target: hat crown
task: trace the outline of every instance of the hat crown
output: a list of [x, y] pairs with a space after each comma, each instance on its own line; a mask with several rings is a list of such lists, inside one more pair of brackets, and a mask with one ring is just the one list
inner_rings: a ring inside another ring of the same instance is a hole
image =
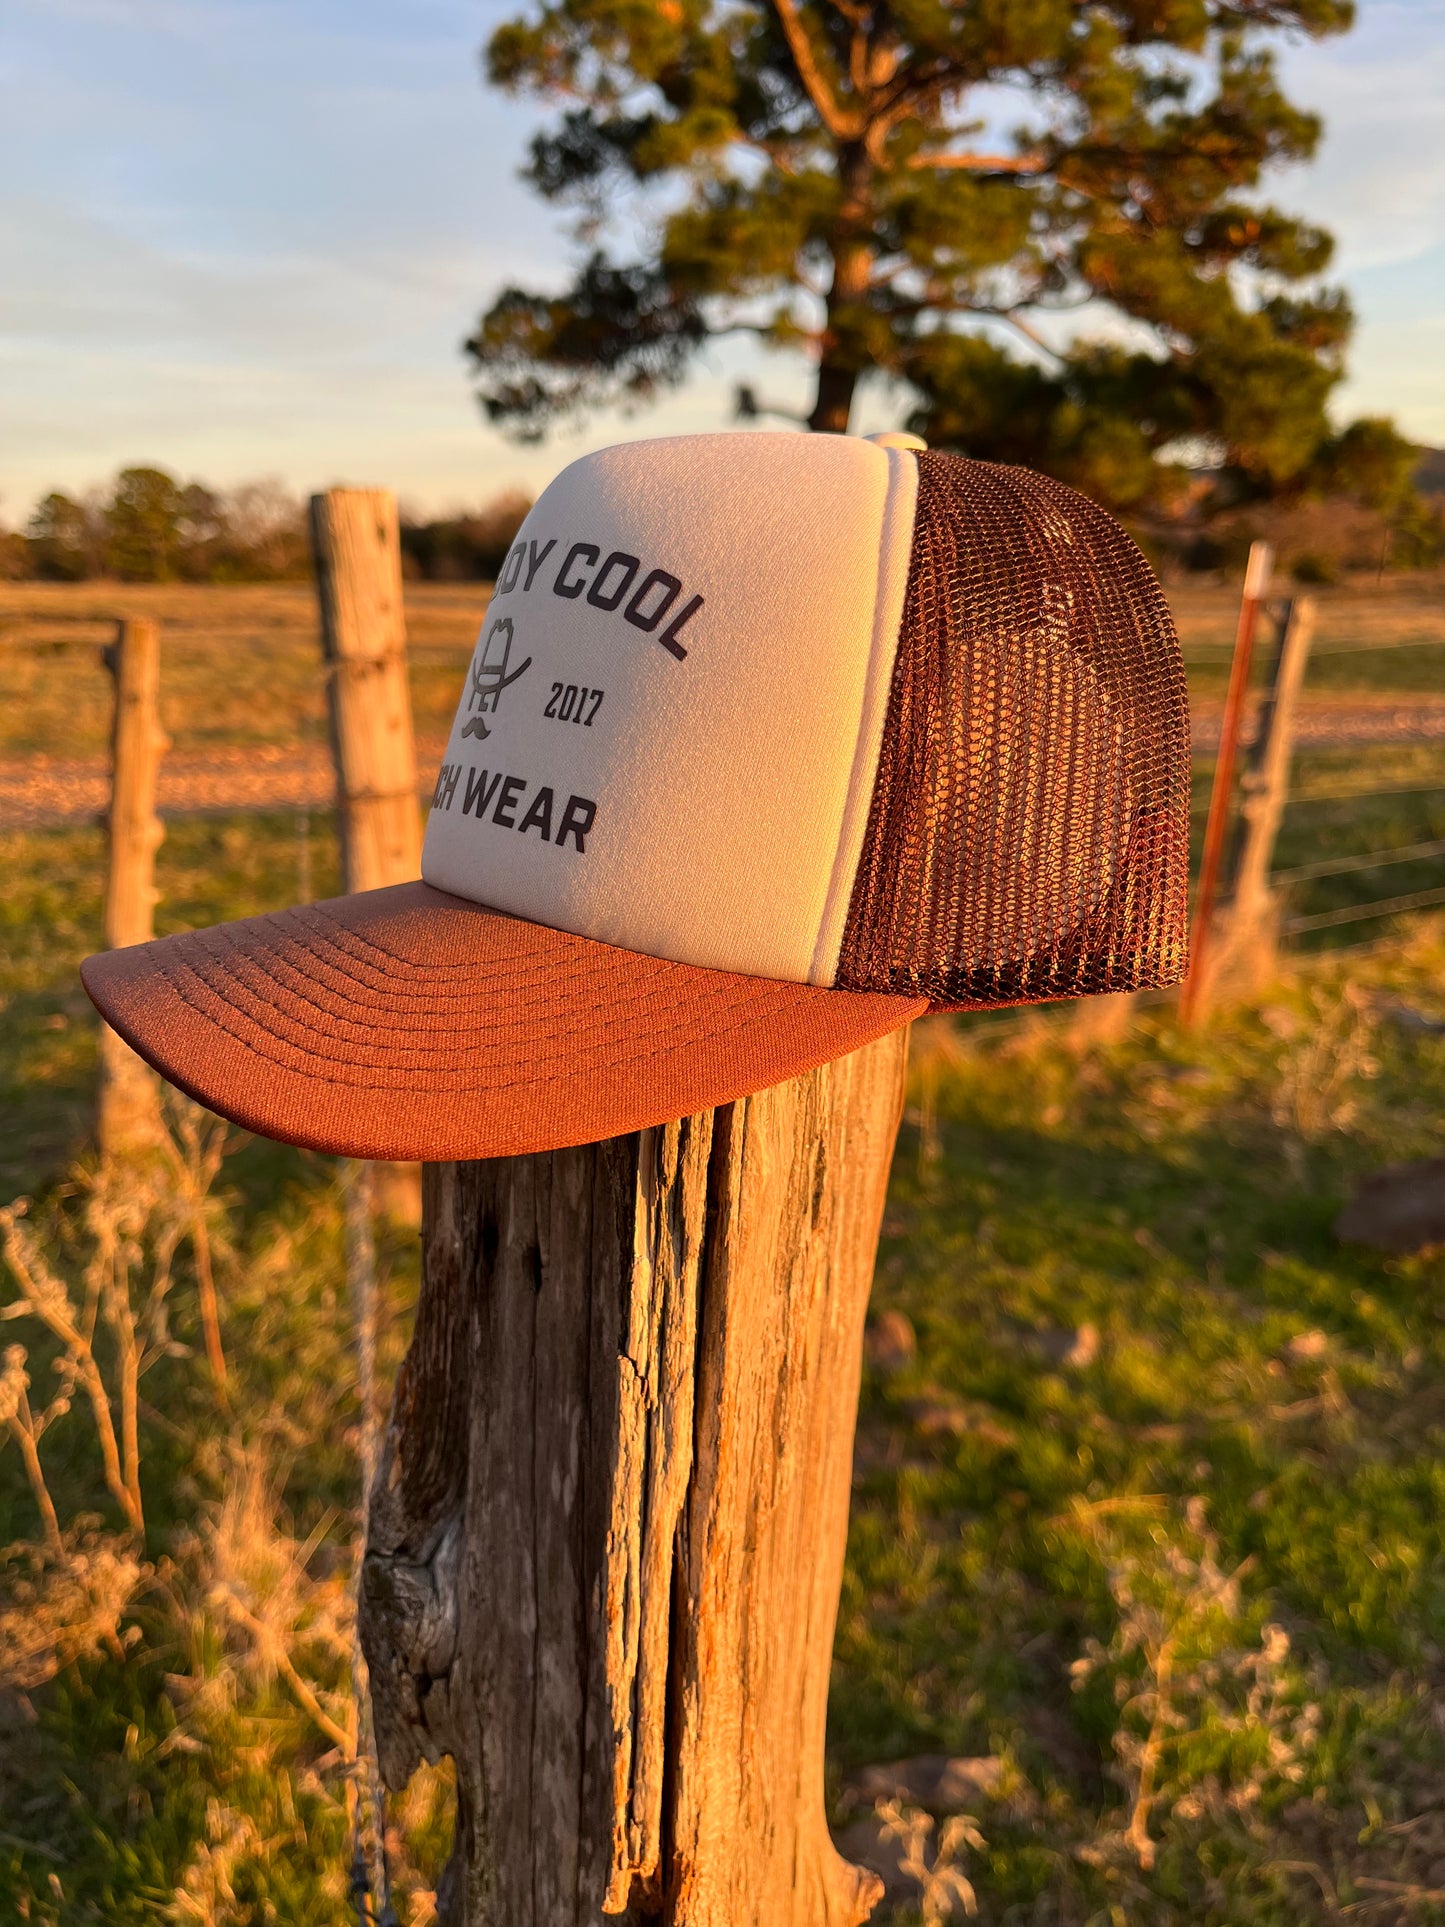
[[931, 998], [947, 1005], [1003, 1003], [1175, 982], [1185, 966], [1189, 749], [1183, 664], [1166, 601], [1143, 555], [1114, 521], [1077, 492], [1041, 475], [924, 449], [917, 439], [736, 432], [632, 442], [576, 460], [543, 492], [509, 552], [483, 624], [434, 798], [422, 868], [429, 883], [483, 904], [662, 959], [790, 981]]

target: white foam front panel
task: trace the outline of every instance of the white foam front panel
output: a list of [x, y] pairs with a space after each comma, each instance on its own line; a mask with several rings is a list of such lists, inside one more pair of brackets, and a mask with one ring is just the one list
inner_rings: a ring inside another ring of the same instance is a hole
[[574, 461], [545, 491], [525, 521], [486, 612], [429, 817], [422, 874], [434, 886], [558, 928], [681, 962], [799, 981], [832, 982], [871, 796], [905, 590], [917, 488], [915, 455], [846, 437], [734, 432], [627, 443]]

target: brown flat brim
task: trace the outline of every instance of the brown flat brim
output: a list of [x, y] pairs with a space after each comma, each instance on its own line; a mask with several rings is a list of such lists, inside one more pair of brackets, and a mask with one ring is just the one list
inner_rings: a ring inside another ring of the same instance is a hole
[[837, 991], [666, 962], [489, 910], [417, 882], [344, 897], [92, 956], [81, 966], [85, 987], [102, 1015], [141, 1056], [187, 1094], [248, 1130], [317, 1150], [375, 1160], [470, 1159], [547, 1150], [629, 1132], [731, 1101], [858, 1048], [924, 1012], [925, 999]]

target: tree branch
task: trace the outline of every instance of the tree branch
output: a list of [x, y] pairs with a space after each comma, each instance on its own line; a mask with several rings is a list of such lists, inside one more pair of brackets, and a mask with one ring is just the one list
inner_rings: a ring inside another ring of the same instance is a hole
[[1039, 155], [1012, 156], [981, 154], [916, 154], [909, 159], [908, 166], [913, 170], [949, 169], [1006, 174], [1035, 174], [1045, 171], [1048, 165], [1046, 159]]
[[856, 139], [862, 130], [861, 118], [844, 110], [829, 87], [815, 58], [810, 41], [794, 0], [771, 0], [800, 80], [828, 131], [837, 139]]
[[763, 400], [749, 384], [739, 384], [735, 392], [735, 414], [739, 420], [758, 420], [765, 416], [771, 416], [790, 421], [801, 426], [806, 426], [808, 419], [807, 413]]
[[999, 311], [999, 318], [1006, 321], [1035, 346], [1062, 366], [1066, 364], [1066, 357], [1045, 340], [1030, 324], [1023, 320], [1017, 310]]

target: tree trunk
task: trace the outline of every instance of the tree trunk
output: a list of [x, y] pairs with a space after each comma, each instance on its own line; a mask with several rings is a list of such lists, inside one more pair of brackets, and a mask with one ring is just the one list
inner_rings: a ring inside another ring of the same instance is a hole
[[843, 1563], [863, 1323], [902, 1093], [906, 1032], [755, 1097], [640, 1134], [552, 1154], [426, 1169], [422, 1295], [372, 1493], [361, 1610], [382, 1773], [398, 1789], [421, 1758], [452, 1754], [458, 1771], [458, 1833], [439, 1901], [445, 1927], [595, 1927], [605, 1919], [683, 1927], [851, 1927], [867, 1918], [882, 1886], [835, 1853], [825, 1821], [823, 1749], [831, 1649]]
[[853, 399], [860, 373], [868, 364], [860, 311], [869, 294], [875, 255], [866, 237], [871, 218], [870, 201], [873, 168], [862, 143], [848, 143], [839, 155], [838, 168], [844, 196], [832, 245], [834, 267], [825, 323], [820, 343], [817, 391], [809, 425], [812, 432], [847, 433]]
[[824, 361], [819, 367], [815, 403], [807, 424], [812, 432], [847, 434], [852, 402], [857, 382], [857, 374], [853, 369]]
[[[347, 891], [368, 890], [414, 879], [420, 875], [421, 833], [408, 672], [397, 509], [393, 495], [383, 490], [335, 489], [311, 499], [310, 509], [324, 652], [329, 671], [328, 710], [335, 771], [343, 879]], [[378, 1207], [402, 1223], [417, 1224], [420, 1216], [420, 1170], [416, 1165], [384, 1164], [375, 1168], [371, 1189]]]
[[[147, 942], [154, 935], [154, 856], [165, 832], [154, 806], [159, 761], [168, 744], [159, 720], [159, 638], [156, 624], [146, 619], [119, 622], [115, 641], [103, 653], [114, 682], [111, 801], [108, 816], [109, 853], [104, 908], [104, 944], [109, 949]], [[157, 1076], [108, 1025], [101, 1024], [96, 1139], [103, 1157], [154, 1146], [162, 1130]]]

